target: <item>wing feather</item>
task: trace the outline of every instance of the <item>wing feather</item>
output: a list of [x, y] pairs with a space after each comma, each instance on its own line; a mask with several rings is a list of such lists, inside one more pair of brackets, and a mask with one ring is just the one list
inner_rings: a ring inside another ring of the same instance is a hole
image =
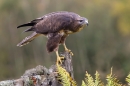
[[52, 14], [48, 16], [43, 20], [42, 20], [35, 25], [36, 31], [38, 33], [46, 34], [49, 33], [55, 33], [61, 30], [68, 28], [71, 28], [67, 26], [69, 26], [72, 21], [73, 23], [73, 18], [69, 15], [65, 13], [56, 13], [58, 14], [53, 14], [52, 16]]
[[32, 26], [31, 29], [24, 30], [26, 31], [24, 32], [32, 31], [36, 31], [37, 33], [46, 34], [51, 33], [55, 33], [63, 29], [66, 29], [71, 28], [71, 24], [70, 23], [74, 21], [74, 16], [78, 14], [76, 14], [72, 12], [60, 11], [58, 12], [54, 12], [50, 13], [38, 18], [31, 21], [31, 22], [24, 24], [23, 24], [17, 27], [18, 28], [28, 26]]

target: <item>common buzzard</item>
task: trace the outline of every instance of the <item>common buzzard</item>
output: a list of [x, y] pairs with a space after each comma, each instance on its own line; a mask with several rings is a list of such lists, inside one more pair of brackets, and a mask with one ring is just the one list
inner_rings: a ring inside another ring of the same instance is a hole
[[65, 42], [66, 37], [70, 34], [77, 32], [78, 32], [83, 29], [84, 26], [87, 25], [88, 25], [88, 20], [84, 17], [82, 17], [77, 14], [72, 12], [61, 11], [59, 12], [53, 12], [45, 15], [39, 18], [35, 19], [28, 23], [24, 24], [21, 25], [16, 28], [18, 28], [27, 26], [31, 26], [30, 28], [24, 31], [24, 32], [33, 31], [33, 33], [29, 36], [24, 39], [19, 43], [18, 42], [17, 46], [21, 46], [20, 47], [27, 44], [33, 40], [38, 36], [43, 35], [47, 37], [48, 38], [47, 45], [46, 44], [47, 50], [48, 52], [52, 52], [55, 51], [57, 56], [57, 63], [58, 61], [62, 62], [61, 61], [60, 57], [58, 53], [58, 48], [60, 44], [64, 44], [63, 45], [65, 49], [65, 51], [69, 51], [70, 53], [70, 50], [66, 47]]

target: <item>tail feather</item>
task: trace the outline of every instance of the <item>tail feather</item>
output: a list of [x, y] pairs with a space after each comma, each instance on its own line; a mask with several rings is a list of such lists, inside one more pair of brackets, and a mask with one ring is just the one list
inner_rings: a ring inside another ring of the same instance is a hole
[[28, 26], [34, 26], [36, 24], [32, 22], [29, 23], [23, 24], [18, 26], [17, 28]]
[[34, 31], [36, 30], [32, 27], [30, 28], [29, 28], [23, 31], [23, 32]]
[[27, 44], [34, 40], [37, 36], [42, 35], [40, 34], [35, 32], [33, 33], [29, 36], [28, 36], [21, 41], [21, 42], [17, 44], [17, 46], [22, 47], [22, 46]]

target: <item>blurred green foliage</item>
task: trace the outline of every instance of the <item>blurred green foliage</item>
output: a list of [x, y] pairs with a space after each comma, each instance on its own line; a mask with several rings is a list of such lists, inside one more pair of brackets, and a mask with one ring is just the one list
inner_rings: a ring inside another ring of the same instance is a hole
[[[18, 30], [15, 28], [19, 25], [30, 21], [45, 14], [55, 11], [70, 11], [75, 12], [84, 17], [88, 18], [89, 22], [89, 26], [84, 29], [80, 32], [69, 36], [67, 39], [66, 43], [69, 49], [71, 49], [74, 54], [73, 59], [74, 70], [75, 76], [76, 81], [80, 81], [83, 79], [86, 69], [90, 74], [94, 74], [97, 69], [102, 78], [105, 78], [105, 75], [108, 74], [110, 68], [113, 66], [114, 70], [113, 71], [118, 77], [122, 82], [130, 70], [130, 28], [130, 0], [0, 0], [0, 80], [12, 78], [17, 78], [23, 74], [25, 70], [36, 66], [40, 64], [48, 67], [54, 63], [56, 59], [55, 53], [48, 54], [46, 50], [46, 37], [39, 37], [31, 43], [25, 46], [20, 48], [15, 45], [25, 37], [31, 33], [22, 33], [22, 31], [27, 28], [22, 28]], [[60, 51], [63, 51], [62, 47], [60, 47]], [[82, 82], [77, 82], [80, 83]]]

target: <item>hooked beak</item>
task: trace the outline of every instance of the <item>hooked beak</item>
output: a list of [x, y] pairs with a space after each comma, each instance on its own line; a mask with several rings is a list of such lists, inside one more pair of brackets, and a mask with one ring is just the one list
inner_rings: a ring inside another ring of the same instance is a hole
[[87, 26], [89, 25], [88, 20], [87, 18], [85, 21], [85, 22]]

